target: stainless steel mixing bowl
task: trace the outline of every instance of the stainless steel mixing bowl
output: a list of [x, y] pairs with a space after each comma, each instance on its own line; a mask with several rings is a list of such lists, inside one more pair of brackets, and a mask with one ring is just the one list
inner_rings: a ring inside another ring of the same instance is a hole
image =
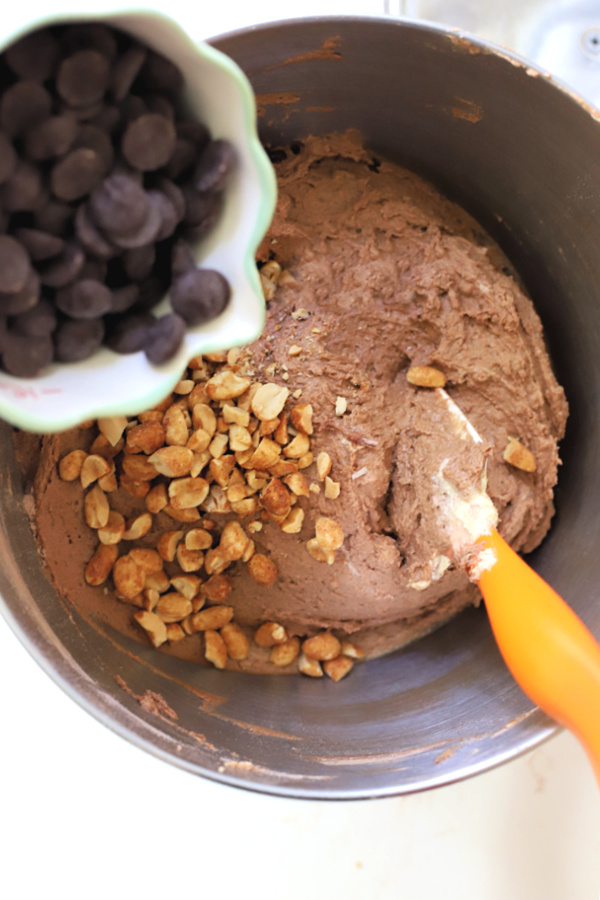
[[[290, 143], [308, 134], [358, 127], [375, 154], [395, 159], [422, 173], [473, 212], [501, 243], [527, 284], [544, 323], [558, 377], [566, 388], [571, 410], [552, 532], [530, 562], [574, 607], [594, 633], [600, 637], [600, 604], [596, 599], [600, 575], [600, 518], [598, 514], [600, 421], [600, 115], [512, 55], [436, 27], [374, 19], [326, 18], [277, 24], [228, 35], [214, 42], [246, 70], [258, 95], [262, 136], [269, 144]], [[326, 679], [245, 677], [186, 664], [129, 641], [67, 608], [44, 577], [23, 506], [8, 427], [2, 433], [0, 580], [4, 614], [37, 661], [84, 708], [133, 743], [180, 767], [230, 784], [301, 797], [346, 798], [388, 795], [434, 787], [480, 772], [532, 748], [553, 733], [554, 725], [518, 690], [497, 652], [483, 609], [470, 610], [425, 639], [394, 655], [355, 668], [350, 678], [336, 685]]]

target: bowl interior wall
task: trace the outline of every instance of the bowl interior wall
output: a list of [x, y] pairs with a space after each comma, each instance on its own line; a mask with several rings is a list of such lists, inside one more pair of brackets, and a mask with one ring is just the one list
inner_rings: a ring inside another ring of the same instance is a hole
[[[258, 96], [260, 134], [268, 144], [288, 144], [309, 134], [359, 128], [374, 154], [393, 159], [425, 175], [474, 214], [503, 246], [527, 285], [543, 321], [558, 377], [565, 386], [571, 410], [557, 500], [558, 512], [550, 535], [530, 560], [600, 637], [600, 604], [596, 603], [596, 586], [600, 581], [600, 520], [597, 514], [600, 383], [600, 124], [591, 112], [519, 61], [450, 33], [420, 25], [340, 18], [277, 24], [222, 37], [214, 44], [235, 59], [247, 73]], [[517, 688], [501, 661], [482, 610], [467, 611], [441, 630], [401, 652], [356, 668], [351, 678], [334, 686], [326, 679], [247, 677], [207, 670], [162, 656], [131, 642], [66, 608], [43, 576], [19, 494], [19, 482], [7, 427], [2, 434], [6, 476], [1, 481], [0, 547], [5, 563], [0, 580], [7, 616], [39, 661], [78, 701], [114, 729], [145, 748], [192, 771], [238, 785], [297, 796], [352, 797], [398, 793], [446, 783], [490, 767], [532, 747], [554, 730], [552, 725]], [[148, 690], [160, 695], [169, 706], [149, 710], [138, 703]]]

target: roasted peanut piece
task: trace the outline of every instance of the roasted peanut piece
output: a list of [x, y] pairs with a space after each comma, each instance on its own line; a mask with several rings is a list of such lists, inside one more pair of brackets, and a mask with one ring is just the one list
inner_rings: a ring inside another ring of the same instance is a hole
[[512, 466], [526, 472], [531, 473], [535, 472], [537, 467], [535, 458], [532, 452], [518, 440], [509, 438], [509, 442], [504, 451], [503, 455], [503, 459]]
[[155, 612], [166, 623], [178, 622], [182, 620], [192, 613], [192, 604], [191, 600], [176, 592], [162, 594], [159, 599], [155, 608]]
[[323, 668], [326, 675], [336, 682], [340, 681], [343, 678], [351, 671], [354, 665], [353, 660], [346, 656], [338, 656], [337, 658], [323, 662]]
[[298, 667], [301, 673], [311, 677], [323, 677], [323, 671], [319, 662], [306, 656], [304, 653], [300, 653]]
[[225, 526], [221, 535], [219, 549], [229, 560], [234, 561], [242, 558], [248, 547], [250, 540], [239, 523], [235, 521], [230, 521]]
[[313, 408], [311, 404], [297, 404], [290, 410], [290, 421], [294, 428], [308, 435], [312, 435], [313, 431], [313, 425], [312, 420], [313, 412]]
[[181, 625], [175, 623], [171, 623], [166, 625], [167, 639], [169, 643], [174, 643], [186, 637], [186, 634]]
[[94, 485], [86, 494], [84, 500], [84, 512], [85, 520], [88, 526], [93, 529], [98, 529], [104, 527], [108, 521], [110, 510], [108, 500], [105, 494], [98, 485]]
[[284, 627], [275, 622], [264, 622], [254, 633], [253, 638], [255, 643], [259, 646], [265, 648], [269, 648], [287, 641], [288, 635]]
[[178, 404], [174, 404], [164, 413], [163, 424], [165, 431], [165, 444], [172, 446], [186, 446], [189, 437], [187, 421], [183, 410]]
[[174, 509], [187, 509], [198, 507], [206, 498], [209, 492], [209, 484], [203, 477], [184, 477], [171, 480], [168, 489], [170, 504]]
[[160, 421], [153, 420], [144, 422], [134, 427], [128, 432], [126, 442], [126, 448], [129, 453], [136, 453], [140, 452], [146, 455], [150, 455], [159, 450], [165, 444], [165, 431]]
[[145, 506], [148, 511], [153, 514], [157, 514], [165, 508], [168, 504], [167, 490], [166, 485], [161, 483], [151, 488], [145, 498]]
[[111, 470], [110, 463], [103, 457], [96, 454], [90, 454], [83, 460], [80, 472], [80, 481], [81, 485], [84, 490], [101, 476], [108, 474]]
[[214, 574], [207, 581], [202, 584], [200, 589], [203, 596], [212, 604], [224, 604], [231, 592], [233, 586], [231, 580], [226, 576], [222, 574]]
[[164, 531], [159, 537], [157, 543], [157, 550], [162, 559], [168, 562], [172, 562], [174, 560], [178, 544], [183, 537], [183, 531]]
[[340, 483], [334, 481], [327, 475], [325, 478], [325, 497], [332, 500], [338, 498], [340, 494], [341, 488]]
[[335, 552], [332, 550], [326, 550], [320, 546], [316, 538], [308, 539], [306, 546], [309, 553], [314, 559], [320, 562], [324, 562], [330, 565], [334, 563], [335, 559]]
[[167, 641], [167, 627], [160, 617], [153, 612], [141, 610], [134, 614], [134, 619], [142, 628], [145, 631], [153, 646], [157, 648]]
[[204, 560], [204, 552], [197, 550], [190, 550], [186, 548], [184, 542], [180, 542], [177, 547], [176, 554], [176, 559], [182, 571], [188, 573], [199, 571], [202, 567]]
[[288, 388], [272, 383], [268, 383], [259, 386], [251, 401], [251, 409], [255, 416], [262, 421], [268, 420], [272, 420], [278, 417], [282, 410], [289, 395]]
[[280, 527], [283, 532], [289, 534], [296, 534], [301, 531], [305, 514], [303, 509], [299, 507], [295, 507], [290, 512], [283, 522], [281, 522]]
[[309, 491], [308, 482], [305, 476], [300, 471], [287, 476], [283, 479], [284, 483], [292, 492], [295, 496], [309, 496]]
[[202, 582], [200, 578], [191, 574], [185, 574], [170, 579], [170, 582], [175, 591], [181, 594], [189, 600], [193, 600], [198, 593]]
[[148, 512], [144, 512], [129, 522], [127, 527], [122, 536], [123, 540], [133, 541], [144, 537], [151, 529], [153, 520], [152, 515]]
[[205, 657], [207, 661], [212, 662], [216, 669], [224, 669], [227, 662], [227, 648], [225, 642], [217, 630], [206, 630], [204, 635], [205, 639]]
[[249, 461], [249, 468], [261, 470], [269, 469], [278, 462], [281, 452], [281, 448], [279, 444], [267, 437], [261, 439], [256, 449], [251, 455]]
[[142, 570], [146, 576], [161, 572], [163, 567], [163, 561], [158, 552], [154, 549], [147, 547], [141, 547], [129, 549], [129, 555]]
[[255, 553], [251, 560], [247, 564], [248, 571], [255, 582], [260, 585], [266, 587], [272, 587], [275, 583], [277, 579], [277, 569], [275, 563], [263, 554]]
[[214, 630], [218, 630], [232, 620], [234, 611], [231, 606], [218, 605], [205, 608], [192, 616], [192, 625], [195, 631]]
[[342, 641], [341, 644], [341, 654], [348, 657], [356, 660], [359, 659], [363, 659], [365, 655], [363, 651], [356, 645], [350, 642]]
[[116, 590], [127, 599], [130, 599], [141, 593], [145, 586], [145, 573], [128, 554], [117, 559], [114, 565], [112, 574]]
[[326, 451], [322, 451], [317, 456], [316, 460], [317, 474], [320, 481], [324, 481], [331, 471], [332, 465], [331, 457]]
[[123, 472], [132, 480], [141, 481], [151, 481], [157, 477], [158, 473], [156, 469], [150, 462], [147, 457], [142, 454], [125, 454], [121, 462]]
[[88, 454], [83, 450], [74, 450], [67, 454], [60, 460], [58, 468], [59, 476], [64, 482], [71, 482], [79, 478], [84, 460], [86, 459]]
[[114, 544], [105, 544], [101, 543], [87, 564], [84, 571], [85, 582], [91, 586], [98, 586], [104, 584], [108, 578], [118, 557], [118, 547]]
[[331, 660], [340, 655], [341, 649], [340, 641], [330, 632], [325, 631], [318, 634], [303, 641], [302, 646], [302, 652], [309, 658], [321, 661]]
[[201, 550], [203, 551], [211, 548], [213, 539], [210, 532], [201, 528], [195, 528], [187, 532], [185, 536], [185, 545], [188, 550]]
[[337, 396], [335, 406], [335, 412], [336, 416], [342, 416], [346, 413], [347, 409], [347, 399], [341, 396]]
[[269, 657], [269, 661], [273, 664], [279, 667], [288, 666], [296, 660], [300, 652], [300, 641], [298, 637], [294, 636], [285, 641], [272, 647]]
[[125, 519], [118, 511], [110, 510], [107, 521], [105, 525], [97, 530], [98, 537], [102, 544], [110, 545], [111, 544], [118, 544], [122, 537], [125, 530]]
[[169, 478], [179, 478], [188, 475], [194, 458], [193, 451], [185, 447], [173, 446], [166, 446], [160, 448], [149, 457], [149, 460], [156, 469], [158, 473]]
[[239, 661], [244, 660], [248, 657], [250, 644], [248, 639], [244, 632], [236, 623], [230, 622], [221, 628], [220, 633], [225, 643], [228, 657], [233, 660]]
[[104, 417], [97, 420], [98, 429], [107, 439], [113, 447], [118, 443], [122, 436], [127, 425], [127, 418], [124, 416], [113, 416], [111, 417]]
[[292, 459], [299, 459], [310, 450], [310, 444], [309, 437], [301, 432], [294, 437], [292, 441], [283, 448], [283, 455]]
[[229, 369], [224, 369], [213, 376], [206, 384], [206, 390], [209, 397], [213, 400], [221, 400], [232, 399], [238, 397], [246, 391], [250, 385], [250, 381]]
[[278, 478], [273, 478], [267, 486], [260, 494], [261, 503], [265, 510], [274, 516], [281, 517], [287, 516], [291, 507], [291, 497], [289, 491]]
[[316, 522], [315, 528], [316, 532], [316, 540], [321, 548], [327, 550], [336, 550], [343, 545], [344, 535], [342, 528], [334, 520], [327, 517], [319, 517]]
[[408, 382], [416, 386], [431, 388], [443, 388], [446, 383], [446, 377], [442, 371], [430, 366], [416, 366], [408, 369], [406, 377]]

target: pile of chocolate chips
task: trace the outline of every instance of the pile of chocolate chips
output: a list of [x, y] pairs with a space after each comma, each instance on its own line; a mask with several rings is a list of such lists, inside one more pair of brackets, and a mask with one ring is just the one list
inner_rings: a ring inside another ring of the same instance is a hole
[[[181, 345], [187, 325], [200, 325], [224, 311], [230, 297], [230, 285], [219, 272], [196, 268], [189, 245], [211, 229], [220, 211], [225, 182], [236, 161], [231, 143], [213, 138], [204, 124], [181, 111], [182, 74], [173, 63], [125, 34], [96, 22], [37, 30], [10, 46], [0, 57], [0, 357], [3, 370], [19, 377], [34, 377], [53, 361], [68, 363], [86, 359], [103, 344], [120, 354], [144, 351], [151, 362], [158, 365], [172, 357]], [[169, 291], [173, 312], [156, 319], [151, 310]]]

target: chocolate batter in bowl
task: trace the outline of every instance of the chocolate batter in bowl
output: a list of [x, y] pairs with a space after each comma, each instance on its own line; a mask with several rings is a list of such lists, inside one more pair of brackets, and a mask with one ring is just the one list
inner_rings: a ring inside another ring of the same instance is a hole
[[[600, 307], [593, 303], [599, 271], [595, 251], [600, 235], [594, 217], [600, 197], [600, 136], [594, 115], [571, 96], [510, 55], [437, 28], [379, 21], [337, 18], [282, 24], [222, 38], [217, 44], [248, 73], [258, 97], [263, 141], [272, 146], [292, 146], [312, 136], [358, 129], [372, 157], [393, 160], [424, 175], [476, 217], [501, 245], [523, 280], [543, 323], [558, 381], [564, 385], [571, 412], [551, 532], [530, 559], [543, 576], [562, 593], [596, 634], [600, 631], [600, 613], [594, 609], [593, 587], [597, 582], [595, 489], [598, 437], [595, 418], [600, 382], [596, 359], [600, 337]], [[295, 796], [334, 797], [376, 796], [431, 787], [474, 774], [530, 748], [555, 730], [514, 685], [497, 652], [483, 610], [467, 610], [447, 625], [401, 651], [354, 668], [351, 677], [335, 685], [325, 679], [250, 677], [235, 672], [218, 672], [144, 648], [62, 602], [44, 577], [19, 495], [20, 477], [12, 460], [4, 475], [2, 588], [9, 620], [47, 670], [83, 705], [109, 725], [143, 747], [190, 770], [234, 784]]]

